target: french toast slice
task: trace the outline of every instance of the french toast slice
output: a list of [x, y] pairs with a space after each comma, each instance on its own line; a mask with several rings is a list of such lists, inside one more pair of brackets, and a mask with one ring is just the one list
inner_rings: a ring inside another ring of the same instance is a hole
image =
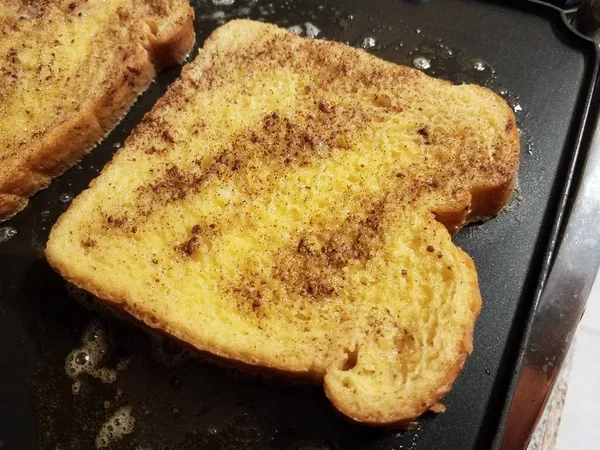
[[50, 0], [35, 2], [23, 0], [4, 0], [0, 6], [0, 105], [0, 221], [8, 219], [25, 207], [30, 196], [47, 186], [51, 179], [61, 174], [75, 163], [113, 128], [137, 97], [151, 82], [158, 70], [182, 62], [194, 43], [193, 10], [185, 0]]
[[498, 213], [511, 195], [519, 163], [519, 138], [512, 108], [488, 89], [470, 85], [455, 86], [338, 43], [304, 39], [272, 25], [236, 19], [214, 31], [196, 58], [143, 120], [89, 189], [78, 196], [52, 229], [45, 253], [49, 262], [64, 278], [146, 323], [200, 349], [228, 359], [323, 382], [326, 395], [343, 414], [356, 421], [376, 425], [405, 425], [436, 404], [450, 389], [472, 347], [473, 327], [481, 305], [476, 269], [469, 256], [451, 242], [451, 235], [469, 221], [486, 219]]

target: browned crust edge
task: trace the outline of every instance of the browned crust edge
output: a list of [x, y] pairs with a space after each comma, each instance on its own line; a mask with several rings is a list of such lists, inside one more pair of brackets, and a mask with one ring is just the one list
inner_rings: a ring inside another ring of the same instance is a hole
[[[507, 108], [510, 112], [505, 148], [499, 151], [499, 153], [510, 155], [511, 159], [501, 166], [496, 179], [490, 180], [484, 184], [475, 186], [462, 198], [453, 203], [434, 211], [435, 218], [445, 226], [452, 236], [469, 223], [489, 220], [501, 212], [511, 199], [516, 183], [519, 169], [520, 157], [520, 136], [516, 124], [514, 113], [511, 108]], [[504, 102], [500, 97], [492, 94], [497, 97]]]
[[[394, 416], [383, 419], [370, 416], [362, 416], [357, 414], [352, 411], [345, 410], [344, 405], [338, 401], [334, 394], [328, 387], [326, 383], [324, 385], [325, 394], [336, 408], [349, 419], [354, 422], [372, 426], [382, 427], [381, 426], [405, 429], [413, 428], [416, 424], [415, 420], [434, 406], [450, 391], [454, 382], [460, 373], [463, 367], [467, 357], [473, 351], [473, 331], [476, 320], [480, 313], [482, 302], [477, 279], [476, 276], [470, 284], [471, 298], [470, 304], [471, 308], [471, 322], [463, 330], [463, 337], [461, 343], [461, 351], [457, 357], [454, 365], [448, 371], [443, 381], [438, 389], [423, 399], [419, 399], [420, 406], [414, 408], [414, 413], [409, 416], [394, 417]], [[462, 249], [456, 248], [459, 252], [462, 263], [468, 266], [468, 270], [476, 274], [476, 268], [471, 258]]]
[[84, 104], [61, 124], [48, 132], [33, 146], [23, 151], [24, 157], [18, 164], [12, 178], [4, 180], [0, 188], [0, 222], [9, 219], [26, 207], [31, 196], [49, 185], [51, 180], [60, 175], [75, 164], [114, 128], [132, 105], [139, 94], [147, 88], [158, 71], [182, 62], [194, 44], [195, 34], [193, 24], [194, 10], [186, 3], [174, 25], [150, 38], [149, 48], [145, 49], [141, 44], [111, 73], [117, 73], [103, 95]]

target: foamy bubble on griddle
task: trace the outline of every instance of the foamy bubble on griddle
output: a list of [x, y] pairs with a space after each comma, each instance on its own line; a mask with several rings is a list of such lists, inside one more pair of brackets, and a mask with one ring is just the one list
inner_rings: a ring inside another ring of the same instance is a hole
[[421, 70], [425, 70], [430, 68], [431, 66], [431, 60], [428, 58], [421, 56], [414, 58], [413, 62], [413, 66], [418, 69]]
[[305, 25], [306, 33], [307, 37], [315, 39], [321, 32], [321, 30], [316, 26], [310, 22], [306, 22]]
[[304, 24], [294, 25], [287, 28], [287, 32], [288, 31], [299, 36], [305, 36], [312, 39], [318, 38], [322, 31], [317, 26], [310, 22], [305, 22]]
[[81, 381], [79, 380], [75, 380], [72, 385], [72, 392], [74, 395], [78, 395], [80, 391], [81, 387]]
[[287, 28], [287, 31], [300, 36], [303, 35], [304, 31], [301, 25], [294, 25]]
[[66, 193], [61, 193], [59, 196], [59, 201], [63, 204], [69, 204], [73, 200], [73, 196], [71, 193], [65, 192]]
[[373, 49], [377, 46], [378, 42], [377, 39], [371, 36], [368, 36], [363, 39], [360, 45], [362, 48], [366, 50]]
[[81, 387], [81, 381], [79, 378], [82, 374], [86, 374], [100, 380], [102, 383], [111, 383], [116, 380], [118, 372], [127, 368], [129, 361], [126, 359], [120, 360], [115, 368], [102, 367], [109, 350], [109, 337], [107, 332], [100, 320], [94, 320], [85, 330], [82, 337], [82, 345], [70, 352], [65, 361], [65, 372], [73, 381], [72, 391], [76, 396], [79, 392]]
[[107, 421], [103, 423], [95, 439], [95, 445], [96, 449], [107, 448], [124, 437], [132, 433], [134, 428], [135, 422], [130, 406], [124, 406], [115, 411], [115, 412]]
[[8, 227], [4, 227], [0, 228], [0, 243], [4, 242], [8, 240], [17, 234], [17, 230], [13, 227], [7, 226]]
[[484, 61], [478, 58], [475, 58], [471, 60], [471, 61], [473, 69], [480, 72], [486, 70], [486, 68], [489, 66]]

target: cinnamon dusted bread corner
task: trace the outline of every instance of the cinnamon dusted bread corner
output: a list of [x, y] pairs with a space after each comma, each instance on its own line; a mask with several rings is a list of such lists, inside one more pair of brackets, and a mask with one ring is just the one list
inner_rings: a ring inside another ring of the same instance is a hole
[[194, 43], [193, 11], [186, 0], [1, 0], [0, 5], [0, 221], [6, 220], [25, 208], [30, 196], [47, 186], [51, 180], [73, 165], [114, 127], [136, 98], [151, 82], [158, 70], [182, 62]]

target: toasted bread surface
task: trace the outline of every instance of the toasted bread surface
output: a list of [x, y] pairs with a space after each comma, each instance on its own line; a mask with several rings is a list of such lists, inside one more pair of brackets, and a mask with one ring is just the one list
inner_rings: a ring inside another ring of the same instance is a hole
[[7, 0], [0, 4], [0, 76], [4, 81], [0, 88], [0, 215], [0, 221], [8, 219], [25, 207], [30, 196], [47, 185], [52, 178], [62, 173], [76, 162], [112, 129], [136, 98], [150, 83], [158, 70], [182, 62], [194, 43], [193, 11], [186, 0], [56, 0], [33, 2], [21, 0]]
[[519, 140], [512, 109], [492, 91], [476, 86], [455, 86], [338, 43], [306, 40], [271, 25], [248, 21], [233, 21], [214, 31], [196, 58], [137, 128], [90, 188], [79, 195], [53, 228], [46, 250], [47, 260], [63, 277], [151, 325], [214, 355], [322, 381], [332, 403], [351, 420], [371, 424], [406, 424], [430, 408], [449, 390], [472, 347], [473, 327], [481, 305], [476, 271], [471, 259], [451, 242], [451, 235], [468, 221], [489, 218], [498, 212], [509, 198], [519, 165]]

